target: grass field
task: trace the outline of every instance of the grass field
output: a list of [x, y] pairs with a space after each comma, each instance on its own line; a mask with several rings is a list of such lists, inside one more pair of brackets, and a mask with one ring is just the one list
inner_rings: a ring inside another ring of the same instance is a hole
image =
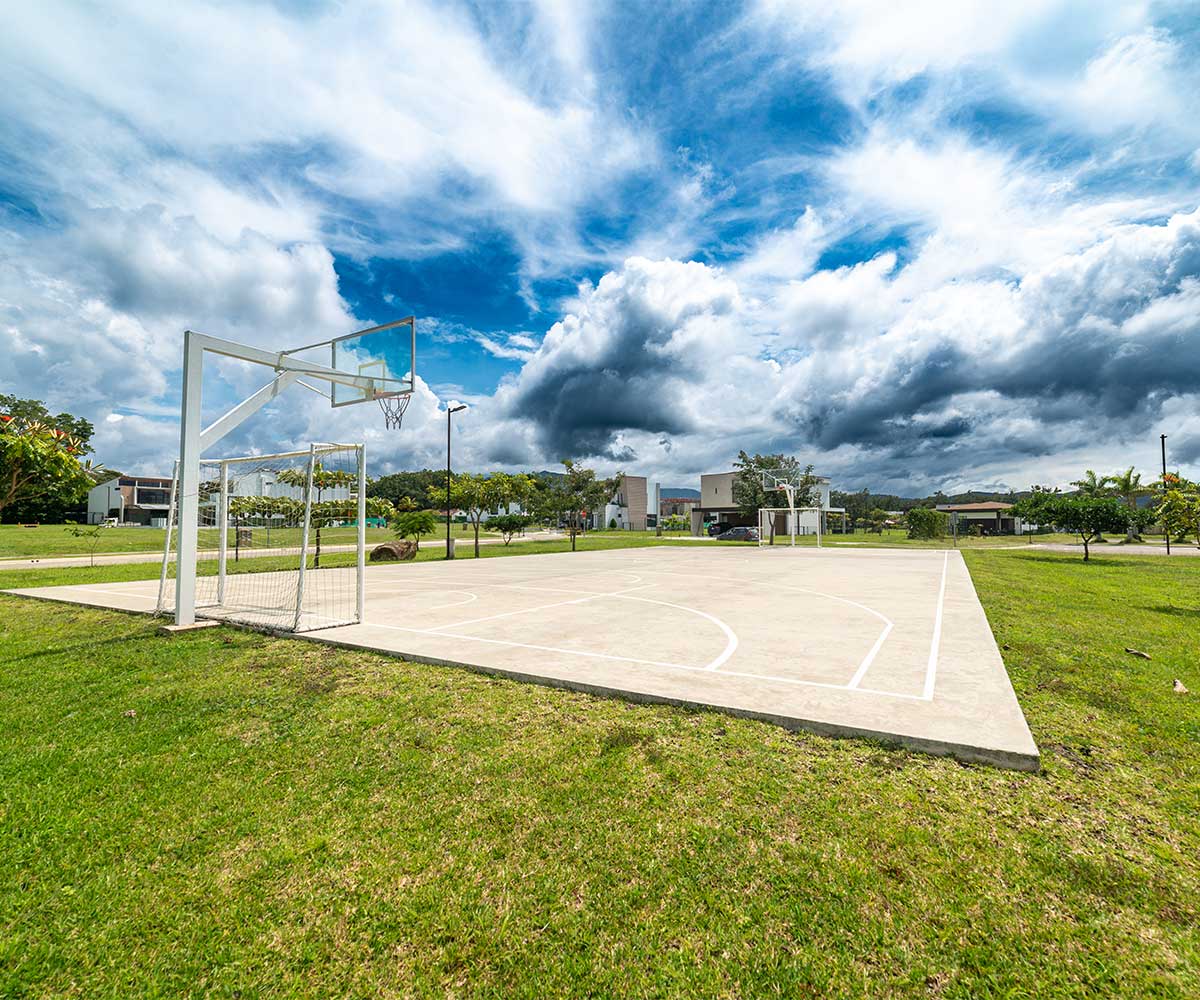
[[[47, 557], [89, 554], [93, 542], [91, 538], [71, 536], [69, 525], [41, 525], [36, 528], [22, 528], [16, 525], [0, 525], [0, 558]], [[139, 552], [156, 553], [163, 551], [164, 529], [112, 527], [103, 528], [95, 554], [130, 553]], [[300, 528], [273, 529], [254, 528], [254, 545], [275, 546], [299, 545]], [[322, 544], [354, 544], [357, 530], [352, 527], [322, 528]], [[367, 528], [367, 541], [372, 544], [394, 539], [396, 535], [389, 529]], [[201, 531], [200, 548], [210, 547], [215, 549], [219, 541], [217, 529]], [[470, 526], [453, 526], [453, 536], [458, 539], [474, 539]], [[496, 538], [498, 534], [481, 531], [480, 538]], [[230, 548], [234, 547], [235, 537], [231, 528], [228, 540]]]
[[[836, 742], [710, 713], [629, 704], [222, 628], [163, 638], [147, 618], [0, 597], [0, 996], [592, 996], [1193, 997], [1200, 985], [1200, 725], [1195, 698], [1172, 693], [1173, 677], [1200, 691], [1195, 639], [1200, 623], [1200, 562], [1111, 557], [1088, 564], [1070, 554], [971, 551], [965, 554], [1045, 762], [1039, 775], [984, 769], [853, 741]], [[136, 567], [59, 571], [111, 579]]]

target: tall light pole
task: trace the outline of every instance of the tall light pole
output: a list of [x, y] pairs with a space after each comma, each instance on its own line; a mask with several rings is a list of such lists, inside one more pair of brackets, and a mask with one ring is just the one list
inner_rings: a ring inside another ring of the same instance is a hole
[[447, 499], [446, 510], [446, 559], [454, 558], [453, 541], [451, 534], [451, 415], [467, 408], [464, 403], [454, 407], [447, 406], [447, 454], [446, 477]]
[[[1167, 482], [1166, 439], [1165, 433], [1160, 435], [1162, 463], [1163, 488], [1165, 493]], [[1166, 540], [1166, 552], [1169, 557], [1170, 554], [1170, 531], [1168, 526], [1164, 525], [1164, 532]]]

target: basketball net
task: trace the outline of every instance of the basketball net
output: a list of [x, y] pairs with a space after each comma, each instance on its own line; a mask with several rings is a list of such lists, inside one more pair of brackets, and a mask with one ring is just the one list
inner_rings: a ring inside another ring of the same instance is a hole
[[392, 430], [401, 429], [404, 415], [412, 398], [411, 392], [397, 395], [380, 396], [377, 400], [383, 414], [386, 428]]

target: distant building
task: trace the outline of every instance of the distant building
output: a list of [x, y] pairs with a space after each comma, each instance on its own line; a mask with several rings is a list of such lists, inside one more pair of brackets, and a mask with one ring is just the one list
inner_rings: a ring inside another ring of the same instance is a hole
[[[717, 474], [705, 474], [701, 476], [700, 503], [691, 510], [691, 525], [693, 535], [706, 535], [712, 525], [721, 525], [723, 530], [728, 527], [743, 526], [758, 527], [758, 515], [745, 516], [741, 514], [733, 496], [734, 483], [738, 472], [733, 471]], [[812, 506], [819, 506], [822, 512], [844, 514], [844, 508], [831, 506], [831, 481], [825, 477], [815, 477], [818, 494], [818, 503]], [[814, 511], [805, 511], [797, 515], [796, 531], [800, 534], [816, 534], [818, 514]], [[788, 515], [782, 515], [784, 521]]]
[[692, 511], [700, 505], [700, 498], [687, 496], [664, 496], [660, 498], [659, 512], [661, 517], [682, 516], [690, 519]]
[[98, 524], [109, 518], [116, 518], [118, 523], [164, 527], [168, 516], [171, 484], [171, 477], [145, 477], [129, 476], [114, 478], [91, 488], [88, 494], [88, 509], [87, 520], [89, 524]]
[[977, 526], [983, 534], [1020, 534], [1024, 528], [1020, 518], [1011, 514], [1012, 504], [996, 501], [958, 504], [939, 504], [936, 509], [951, 515], [952, 521], [956, 520], [958, 532], [963, 535]]

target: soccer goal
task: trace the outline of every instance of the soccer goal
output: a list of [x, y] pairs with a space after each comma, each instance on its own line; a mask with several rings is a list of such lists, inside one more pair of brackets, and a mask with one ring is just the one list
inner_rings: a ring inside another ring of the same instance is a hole
[[[365, 447], [360, 444], [315, 444], [303, 451], [202, 461], [195, 507], [197, 514], [196, 563], [185, 577], [194, 579], [196, 617], [224, 620], [278, 632], [300, 632], [361, 622], [363, 615], [365, 566], [366, 484]], [[172, 550], [182, 501], [175, 470], [157, 605], [159, 614], [174, 614], [179, 566]]]
[[760, 508], [758, 521], [759, 545], [789, 544], [794, 545], [797, 536], [816, 535], [818, 547], [821, 544], [824, 532], [823, 516], [825, 512], [820, 507], [806, 506], [804, 507], [782, 507]]

